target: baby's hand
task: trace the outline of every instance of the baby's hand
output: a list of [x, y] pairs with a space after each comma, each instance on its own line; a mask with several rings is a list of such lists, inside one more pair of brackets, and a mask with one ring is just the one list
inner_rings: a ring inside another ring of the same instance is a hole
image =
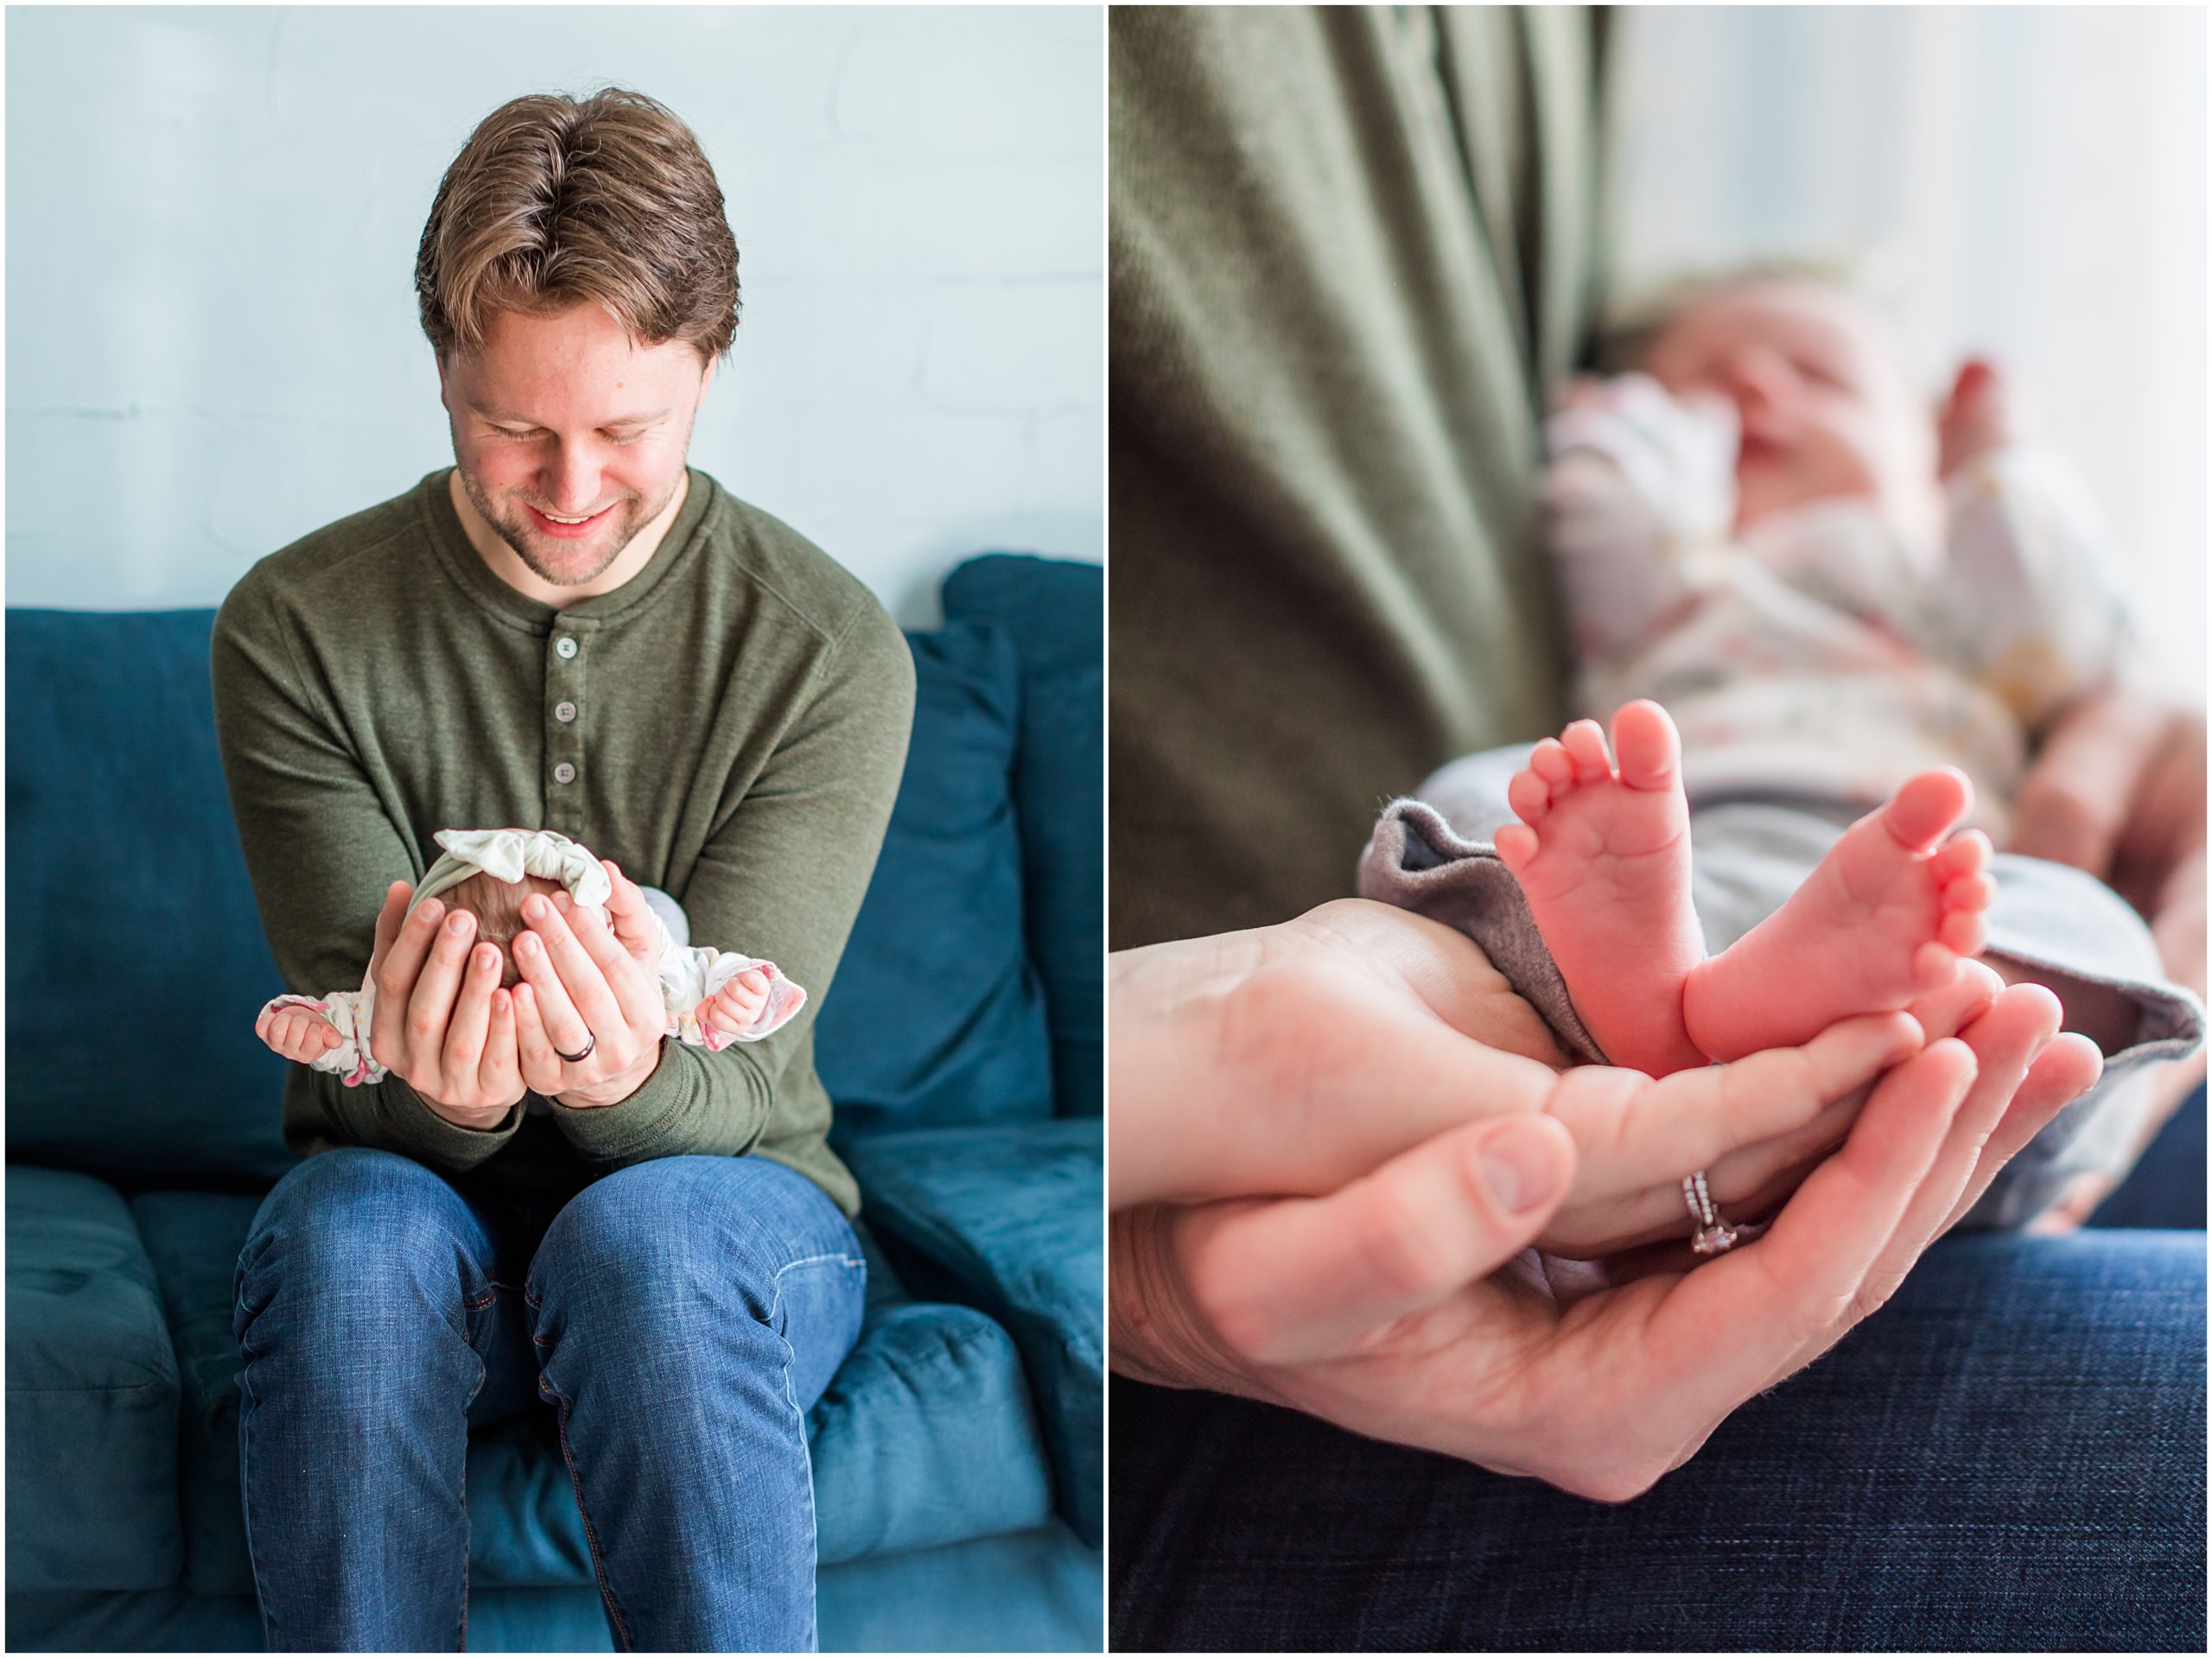
[[736, 975], [713, 995], [700, 1003], [696, 1016], [702, 1027], [714, 1027], [734, 1037], [751, 1030], [766, 1007], [768, 998], [769, 980], [766, 969], [753, 967]]
[[1951, 391], [1939, 416], [1938, 431], [1940, 444], [1939, 474], [1945, 479], [1972, 462], [2014, 441], [2018, 423], [2011, 391], [1993, 365], [1979, 358], [1967, 359], [1960, 369]]
[[334, 1026], [325, 1017], [305, 1006], [294, 1005], [264, 1010], [257, 1021], [256, 1032], [270, 1049], [286, 1059], [307, 1064], [341, 1045], [344, 1039]]

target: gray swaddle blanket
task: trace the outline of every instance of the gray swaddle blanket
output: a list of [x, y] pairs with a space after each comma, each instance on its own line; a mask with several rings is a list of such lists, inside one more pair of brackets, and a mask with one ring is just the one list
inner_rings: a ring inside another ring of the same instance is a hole
[[[1999, 853], [1991, 865], [1997, 892], [1988, 915], [1988, 955], [2118, 988], [2141, 1010], [2133, 1043], [2107, 1060], [2099, 1083], [2065, 1109], [2003, 1169], [1961, 1225], [1986, 1229], [2021, 1226], [2050, 1205], [2085, 1171], [2122, 1172], [2151, 1108], [2155, 1064], [2191, 1054], [2205, 1039], [2205, 1008], [2189, 990], [2166, 981], [2147, 926], [2133, 910], [2101, 881], [2065, 866]], [[1471, 935], [1516, 991], [1544, 1017], [1573, 1060], [1608, 1063], [1580, 1018], [1515, 878], [1491, 843], [1497, 828], [1516, 820], [1505, 788], [1529, 753], [1526, 745], [1471, 754], [1441, 769], [1423, 785], [1419, 796], [1387, 805], [1359, 861], [1358, 894], [1421, 913]], [[1811, 872], [1859, 810], [1815, 798], [1732, 797], [1692, 804], [1693, 904], [1709, 952], [1723, 950], [1777, 910]]]

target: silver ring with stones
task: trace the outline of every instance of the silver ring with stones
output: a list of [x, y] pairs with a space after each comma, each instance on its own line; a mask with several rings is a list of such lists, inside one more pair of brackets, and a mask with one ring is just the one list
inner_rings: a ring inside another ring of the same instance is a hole
[[1764, 1228], [1754, 1225], [1737, 1227], [1725, 1221], [1712, 1201], [1706, 1171], [1700, 1170], [1682, 1179], [1683, 1195], [1696, 1228], [1690, 1241], [1693, 1250], [1701, 1256], [1719, 1255], [1756, 1236]]
[[553, 1051], [560, 1059], [570, 1064], [580, 1064], [589, 1057], [595, 1048], [595, 1036], [588, 1031], [588, 1039], [583, 1048], [578, 1053], [571, 1054], [564, 1052], [555, 1047]]

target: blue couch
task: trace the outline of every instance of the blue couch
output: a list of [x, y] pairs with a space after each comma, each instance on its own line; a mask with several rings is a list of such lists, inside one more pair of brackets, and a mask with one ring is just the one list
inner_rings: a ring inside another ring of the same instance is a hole
[[[818, 1027], [821, 1070], [839, 1107], [835, 1141], [863, 1185], [871, 1295], [859, 1342], [810, 1417], [825, 1648], [1096, 1650], [1100, 1639], [1102, 1390], [1101, 975], [1102, 592], [1096, 566], [995, 555], [970, 561], [946, 582], [944, 627], [912, 636], [918, 694], [912, 755], [879, 867]], [[207, 654], [212, 611], [106, 613], [16, 609], [7, 614], [7, 1645], [16, 1649], [246, 1649], [262, 1640], [239, 1509], [232, 1268], [261, 1196], [291, 1161], [277, 1134], [282, 1064], [253, 1039], [252, 1013], [278, 988], [238, 847], [212, 731]], [[609, 1643], [569, 1483], [543, 1420], [530, 1414], [474, 1435], [467, 1458], [472, 1644], [480, 1649], [606, 1649]], [[92, 1009], [130, 1009], [127, 1039]]]

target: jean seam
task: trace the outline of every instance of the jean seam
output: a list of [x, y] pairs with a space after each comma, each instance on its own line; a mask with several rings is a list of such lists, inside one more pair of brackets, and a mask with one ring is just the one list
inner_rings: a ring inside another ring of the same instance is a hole
[[[603, 1553], [582, 1490], [581, 1475], [568, 1436], [570, 1401], [544, 1372], [544, 1350], [551, 1345], [533, 1329], [530, 1338], [538, 1352], [539, 1380], [543, 1389], [550, 1394], [556, 1407], [556, 1432], [593, 1563], [595, 1578], [620, 1650], [633, 1650], [632, 1642], [607, 1572]], [[533, 1313], [542, 1311], [542, 1300], [524, 1288], [524, 1301]]]
[[[603, 1553], [582, 1490], [581, 1475], [568, 1436], [570, 1401], [544, 1372], [544, 1350], [551, 1344], [532, 1330], [530, 1339], [538, 1352], [540, 1381], [556, 1405], [556, 1432], [602, 1598], [622, 1651], [633, 1650], [632, 1643], [607, 1573]], [[781, 1367], [786, 1402], [798, 1427], [798, 1443], [807, 1474], [806, 1508], [808, 1521], [807, 1553], [810, 1559], [818, 1549], [818, 1520], [814, 1503], [810, 1449], [804, 1429], [804, 1413], [798, 1409], [791, 1381], [792, 1350], [787, 1339], [778, 1332], [785, 1353]], [[772, 1280], [774, 1289], [769, 1309], [772, 1320], [781, 1313], [784, 1277], [794, 1269], [833, 1265], [865, 1271], [865, 1259], [841, 1251], [800, 1258], [779, 1267]], [[524, 1287], [524, 1303], [534, 1314], [542, 1311], [543, 1300]], [[818, 1624], [810, 1630], [818, 1646]]]
[[[251, 1434], [253, 1412], [242, 1407], [240, 1444], [241, 1511], [248, 1547], [249, 1565], [264, 1628], [264, 1635], [270, 1649], [278, 1649], [270, 1610], [273, 1603], [268, 1592], [252, 1543], [254, 1528], [251, 1516]], [[238, 1382], [246, 1406], [258, 1405], [247, 1377], [246, 1367], [241, 1366]]]

